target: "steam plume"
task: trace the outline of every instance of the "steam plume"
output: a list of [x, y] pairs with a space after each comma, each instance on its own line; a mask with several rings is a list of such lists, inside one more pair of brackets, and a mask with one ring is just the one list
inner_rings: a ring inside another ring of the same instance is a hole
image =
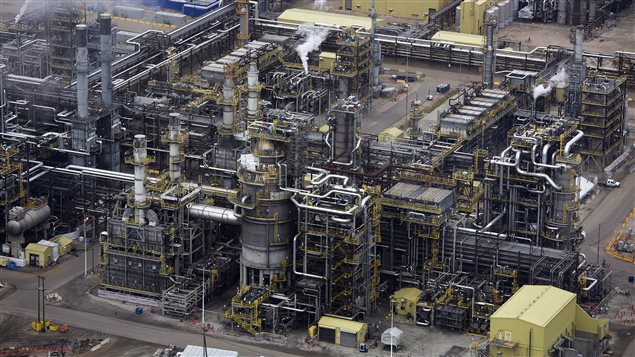
[[549, 79], [547, 87], [542, 84], [536, 86], [533, 90], [533, 97], [535, 101], [540, 97], [549, 94], [553, 88], [553, 86], [566, 86], [568, 81], [568, 76], [566, 70], [567, 69], [563, 66], [559, 68], [557, 73]]
[[328, 7], [326, 3], [326, 0], [315, 0], [313, 4], [313, 9], [320, 10], [324, 10], [328, 9]]
[[299, 45], [296, 49], [297, 52], [300, 57], [305, 73], [309, 74], [308, 73], [308, 54], [313, 51], [318, 50], [322, 42], [327, 38], [329, 32], [328, 28], [318, 27], [312, 24], [308, 24], [304, 23], [306, 24], [301, 24], [298, 28], [297, 33], [305, 37], [305, 41]]
[[15, 23], [19, 23], [18, 22], [25, 13], [29, 4], [32, 0], [25, 0], [23, 4], [19, 10], [15, 17]]

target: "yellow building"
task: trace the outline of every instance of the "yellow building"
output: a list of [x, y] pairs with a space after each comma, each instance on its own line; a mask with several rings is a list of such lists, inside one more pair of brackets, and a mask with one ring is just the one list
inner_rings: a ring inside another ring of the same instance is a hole
[[393, 294], [391, 297], [396, 314], [401, 315], [408, 316], [412, 318], [416, 317], [416, 308], [421, 294], [421, 290], [416, 288], [402, 288]]
[[460, 5], [460, 32], [466, 34], [484, 34], [484, 30], [483, 27], [485, 18], [485, 14], [488, 9], [496, 5], [498, 0], [464, 0]]
[[576, 302], [576, 294], [550, 286], [534, 285], [525, 285], [520, 289], [502, 306], [491, 316], [490, 337], [490, 356], [521, 356], [534, 357], [551, 356], [553, 349], [561, 349], [563, 355], [570, 355], [577, 347], [577, 353], [587, 356], [592, 355], [592, 351], [602, 350], [607, 340], [608, 320], [591, 318]]
[[72, 249], [73, 247], [72, 243], [73, 243], [71, 239], [63, 235], [59, 235], [55, 237], [50, 239], [50, 241], [54, 243], [58, 243], [59, 247], [59, 255], [62, 256], [69, 253]]
[[323, 316], [318, 323], [318, 340], [350, 347], [357, 347], [360, 343], [365, 342], [368, 331], [368, 324], [360, 322], [327, 316]]
[[51, 246], [42, 245], [34, 243], [30, 243], [25, 250], [27, 264], [32, 266], [47, 267], [51, 261], [53, 253]]
[[[294, 8], [284, 11], [277, 19], [277, 21], [282, 22], [296, 24], [311, 23], [328, 26], [337, 27], [361, 27], [369, 31], [371, 27], [371, 19], [366, 16], [357, 16], [335, 13], [331, 13], [313, 10]], [[385, 21], [381, 19], [377, 19], [377, 26], [379, 27], [383, 25]]]
[[[423, 20], [426, 19], [431, 9], [437, 11], [441, 9], [452, 0], [375, 0], [375, 6], [376, 12], [378, 16], [392, 16], [404, 18], [419, 19]], [[342, 9], [370, 14], [372, 0], [344, 0], [342, 3]]]
[[403, 135], [404, 131], [398, 128], [392, 127], [384, 130], [380, 133], [378, 135], [378, 140], [382, 142], [391, 142], [395, 141]]

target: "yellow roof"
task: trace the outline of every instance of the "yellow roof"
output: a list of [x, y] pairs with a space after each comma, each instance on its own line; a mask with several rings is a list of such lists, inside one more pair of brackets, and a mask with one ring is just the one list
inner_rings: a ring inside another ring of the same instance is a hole
[[543, 285], [525, 285], [520, 289], [491, 316], [491, 319], [501, 318], [504, 319], [517, 319], [541, 327], [546, 327], [553, 318], [567, 305], [576, 299], [576, 294], [555, 287]]
[[[371, 27], [371, 21], [370, 17], [362, 16], [357, 16], [335, 13], [331, 13], [313, 10], [293, 8], [286, 10], [276, 19], [281, 22], [286, 22], [298, 24], [305, 23], [311, 23], [336, 27], [350, 27], [355, 26], [362, 27], [368, 31]], [[383, 19], [377, 19], [377, 26], [381, 26], [384, 21]]]
[[411, 302], [416, 303], [419, 301], [420, 293], [421, 295], [421, 290], [416, 288], [402, 288], [393, 294], [392, 297], [395, 300], [405, 299]]
[[59, 244], [60, 245], [65, 246], [71, 244], [72, 244], [72, 240], [66, 236], [60, 235], [50, 239], [51, 242], [54, 242]]
[[394, 137], [398, 137], [402, 135], [403, 134], [403, 130], [400, 129], [395, 127], [391, 127], [382, 131], [379, 135], [388, 135]]
[[336, 53], [334, 52], [322, 51], [320, 54], [320, 58], [328, 58], [335, 59], [336, 57]]
[[30, 253], [40, 254], [44, 254], [52, 250], [52, 247], [35, 243], [31, 243], [26, 247], [25, 251], [29, 252]]
[[318, 323], [319, 327], [326, 328], [331, 328], [335, 329], [338, 328], [342, 331], [356, 334], [364, 329], [368, 325], [365, 323], [343, 319], [327, 316], [322, 316]]
[[431, 40], [435, 41], [446, 42], [451, 42], [453, 43], [467, 45], [480, 47], [484, 45], [484, 36], [480, 35], [469, 34], [453, 32], [449, 31], [439, 31], [432, 36]]

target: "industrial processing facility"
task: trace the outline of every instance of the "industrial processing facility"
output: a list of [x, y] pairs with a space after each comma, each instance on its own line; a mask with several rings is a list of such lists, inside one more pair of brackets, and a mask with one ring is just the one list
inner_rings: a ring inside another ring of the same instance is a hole
[[[419, 340], [432, 357], [422, 334], [472, 335], [461, 352], [474, 356], [598, 356], [625, 349], [633, 339], [612, 334], [614, 309], [633, 270], [600, 255], [600, 242], [619, 232], [619, 251], [632, 255], [633, 235], [621, 222], [635, 206], [634, 189], [627, 169], [633, 144], [629, 138], [633, 110], [629, 95], [635, 86], [635, 23], [630, 0], [568, 0], [274, 1], [141, 0], [129, 3], [50, 0], [0, 6], [0, 118], [0, 272], [0, 279], [18, 287], [16, 294], [31, 294], [13, 270], [32, 275], [32, 285], [48, 274], [47, 291], [57, 291], [65, 301], [85, 300], [97, 305], [84, 311], [127, 322], [126, 304], [141, 315], [144, 307], [166, 324], [189, 321], [205, 334], [216, 329], [214, 342], [200, 342], [242, 356], [240, 339], [281, 344], [288, 355], [306, 355], [318, 343], [326, 355], [403, 352], [419, 356], [412, 344]], [[615, 31], [624, 22], [630, 29], [623, 46], [601, 51], [593, 47], [604, 31]], [[530, 29], [547, 27], [567, 39], [556, 44]], [[622, 210], [604, 212], [614, 220], [584, 220], [602, 205]], [[63, 284], [84, 284], [89, 293], [70, 297]], [[68, 324], [110, 334], [116, 329], [67, 320]], [[72, 319], [62, 310], [83, 308], [60, 305], [49, 312], [58, 320]], [[1, 313], [24, 314], [27, 308], [13, 310], [0, 291]], [[145, 339], [143, 341], [184, 348], [192, 342]], [[206, 348], [192, 346], [181, 356], [203, 356]], [[43, 307], [38, 296], [37, 322], [48, 327]], [[64, 282], [56, 283], [54, 271], [69, 266]], [[286, 344], [289, 335], [305, 341], [301, 349]], [[274, 350], [246, 355], [285, 355]], [[234, 338], [234, 347], [220, 344], [223, 338]], [[135, 340], [135, 333], [122, 331], [121, 336]], [[605, 195], [626, 200], [620, 205]]]

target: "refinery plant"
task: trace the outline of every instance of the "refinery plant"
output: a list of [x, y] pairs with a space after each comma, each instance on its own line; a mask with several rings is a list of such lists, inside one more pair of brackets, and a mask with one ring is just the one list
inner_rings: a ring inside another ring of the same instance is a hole
[[[470, 334], [479, 341], [463, 351], [473, 356], [602, 356], [612, 346], [611, 300], [623, 298], [625, 282], [600, 255], [600, 236], [620, 230], [619, 253], [632, 254], [634, 234], [620, 224], [598, 231], [583, 222], [596, 203], [588, 197], [611, 194], [633, 197], [634, 188], [619, 173], [631, 157], [629, 92], [635, 85], [635, 46], [602, 51], [586, 49], [600, 28], [618, 26], [631, 11], [630, 0], [534, 0], [316, 1], [297, 9], [291, 1], [209, 1], [145, 0], [129, 3], [47, 0], [37, 7], [30, 1], [16, 3], [16, 14], [0, 24], [0, 232], [2, 280], [21, 288], [12, 273], [36, 276], [79, 262], [72, 274], [91, 281], [87, 296], [61, 296], [66, 300], [95, 299], [111, 318], [125, 320], [125, 306], [143, 307], [164, 321], [198, 321], [207, 334], [205, 318], [233, 334], [235, 339], [282, 341], [296, 333], [311, 342], [342, 347], [320, 353], [393, 353], [393, 348], [417, 355], [410, 345], [394, 341], [422, 333]], [[550, 41], [528, 32], [520, 44], [500, 35], [518, 24], [559, 27], [568, 41], [527, 49], [527, 41]], [[432, 72], [469, 73], [461, 85], [433, 80]], [[47, 322], [38, 296], [37, 330], [47, 330]], [[380, 110], [396, 102], [404, 111], [400, 115]], [[241, 346], [227, 347], [207, 341], [207, 346], [240, 351]], [[378, 331], [376, 320], [388, 321], [390, 329]], [[49, 313], [66, 319], [59, 305]], [[256, 355], [286, 355], [273, 350]], [[133, 328], [122, 337], [136, 339]], [[204, 317], [211, 305], [217, 315]], [[186, 351], [179, 356], [204, 356]], [[67, 258], [73, 251], [84, 258]], [[625, 208], [635, 209], [635, 198]]]

